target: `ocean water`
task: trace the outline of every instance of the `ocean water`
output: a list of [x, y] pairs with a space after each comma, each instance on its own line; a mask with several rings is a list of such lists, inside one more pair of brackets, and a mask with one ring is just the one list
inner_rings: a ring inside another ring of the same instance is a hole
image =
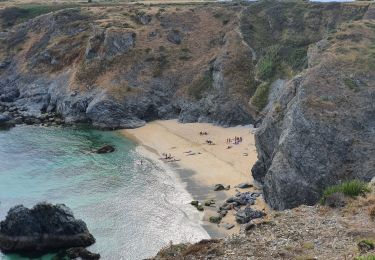
[[[29, 207], [40, 201], [47, 201], [53, 203], [64, 203], [73, 210], [76, 218], [83, 219], [96, 239], [96, 243], [90, 247], [91, 251], [100, 253], [103, 259], [140, 259], [152, 256], [162, 247], [171, 241], [176, 242], [196, 241], [208, 237], [207, 233], [199, 224], [200, 214], [189, 205], [191, 198], [174, 172], [156, 160], [145, 158], [134, 143], [116, 133], [79, 128], [50, 128], [31, 126], [19, 126], [6, 131], [0, 131], [0, 220], [4, 219], [9, 208], [15, 205], [22, 204]], [[116, 148], [116, 152], [108, 154], [96, 154], [91, 151], [105, 144], [113, 144]], [[29, 259], [16, 255], [4, 255], [0, 255], [0, 259]], [[39, 259], [50, 259], [52, 255], [46, 255]], [[143, 164], [138, 163], [142, 158]]]

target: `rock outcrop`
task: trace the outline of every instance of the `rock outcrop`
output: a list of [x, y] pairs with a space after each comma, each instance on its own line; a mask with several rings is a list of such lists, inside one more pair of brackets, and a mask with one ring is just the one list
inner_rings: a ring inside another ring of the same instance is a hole
[[63, 204], [58, 204], [54, 205], [45, 203], [41, 203], [34, 206], [33, 208], [29, 209], [21, 205], [11, 208], [8, 213], [5, 220], [0, 223], [0, 249], [4, 252], [18, 252], [22, 253], [33, 252], [44, 252], [52, 250], [76, 247], [85, 247], [95, 243], [95, 239], [89, 232], [85, 223], [81, 220], [75, 219], [71, 210]]
[[[255, 136], [258, 155], [258, 161], [252, 170], [254, 178], [262, 184], [265, 198], [271, 207], [278, 209], [283, 209], [295, 207], [301, 204], [313, 205], [318, 201], [325, 187], [350, 179], [358, 179], [369, 181], [375, 174], [375, 76], [373, 72], [375, 64], [375, 57], [370, 50], [375, 42], [375, 20], [365, 20], [344, 24], [317, 44], [311, 46], [309, 50], [309, 68], [285, 84], [279, 96], [272, 109], [268, 112]], [[355, 46], [362, 46], [358, 50]]]

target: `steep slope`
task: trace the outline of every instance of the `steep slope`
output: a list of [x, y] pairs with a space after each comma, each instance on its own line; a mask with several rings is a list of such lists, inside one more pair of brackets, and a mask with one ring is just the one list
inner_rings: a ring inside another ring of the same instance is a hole
[[136, 127], [147, 121], [159, 118], [179, 118], [182, 122], [209, 121], [224, 125], [233, 125], [254, 122], [249, 110], [248, 101], [255, 90], [253, 83], [253, 64], [249, 47], [243, 42], [238, 33], [233, 30], [238, 22], [235, 14], [239, 8], [234, 6], [184, 6], [180, 8], [171, 6], [161, 7], [147, 7], [129, 5], [118, 7], [96, 7], [67, 9], [37, 17], [17, 26], [1, 34], [1, 66], [0, 89], [1, 101], [13, 102], [18, 110], [37, 116], [41, 113], [53, 111], [61, 114], [67, 122], [90, 122], [95, 126], [103, 128]]
[[326, 39], [320, 41], [309, 48], [308, 54], [309, 68], [284, 85], [280, 95], [274, 103], [256, 134], [256, 143], [259, 159], [252, 170], [254, 178], [263, 184], [264, 197], [271, 207], [278, 209], [292, 208], [301, 204], [312, 205], [318, 201], [324, 188], [344, 180], [357, 178], [368, 181], [375, 175], [375, 66], [375, 21], [370, 19], [363, 20], [344, 24], [328, 35]]

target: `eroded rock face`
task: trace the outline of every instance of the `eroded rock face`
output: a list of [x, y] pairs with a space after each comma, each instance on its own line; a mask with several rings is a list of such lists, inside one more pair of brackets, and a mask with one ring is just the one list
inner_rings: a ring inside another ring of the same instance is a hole
[[[340, 48], [350, 48], [360, 43], [364, 45], [365, 53], [369, 46], [375, 42], [374, 21], [369, 20], [354, 23], [350, 26], [343, 25], [338, 32], [324, 42], [312, 47], [315, 50], [308, 53], [311, 67], [285, 85], [273, 107], [267, 114], [255, 136], [258, 155], [258, 161], [252, 170], [254, 178], [263, 184], [263, 188], [265, 199], [273, 208], [280, 209], [292, 208], [302, 204], [313, 205], [318, 201], [325, 187], [350, 179], [358, 179], [369, 181], [375, 174], [375, 75], [371, 66], [375, 62], [374, 57], [361, 59], [367, 55], [354, 50], [349, 53], [353, 59], [347, 59], [348, 52], [342, 52]], [[344, 39], [338, 46], [334, 45], [336, 38]], [[363, 28], [358, 30], [350, 28]]]
[[81, 220], [75, 219], [71, 210], [63, 204], [58, 204], [54, 205], [45, 203], [41, 203], [36, 205], [30, 209], [20, 205], [10, 209], [5, 220], [0, 223], [0, 249], [4, 252], [35, 252], [39, 251], [43, 252], [51, 250], [75, 247], [85, 247], [95, 243], [95, 239], [89, 232], [85, 223]]

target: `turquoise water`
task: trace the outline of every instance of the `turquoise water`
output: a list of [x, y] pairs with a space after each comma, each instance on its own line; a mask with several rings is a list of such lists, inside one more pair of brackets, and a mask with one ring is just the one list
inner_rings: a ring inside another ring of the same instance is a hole
[[[84, 220], [97, 241], [90, 249], [101, 254], [102, 259], [140, 259], [152, 256], [163, 246], [170, 242], [196, 241], [208, 237], [207, 233], [199, 224], [199, 214], [188, 205], [191, 198], [172, 171], [155, 160], [145, 159], [133, 142], [124, 138], [117, 133], [75, 128], [50, 128], [30, 126], [19, 126], [7, 131], [0, 131], [0, 220], [4, 219], [9, 208], [20, 203], [29, 207], [40, 201], [56, 203], [64, 203], [72, 209], [76, 217]], [[105, 144], [112, 144], [117, 148], [114, 153], [98, 155], [91, 151]], [[15, 255], [0, 255], [0, 259], [26, 259]], [[51, 259], [50, 255], [42, 259]], [[143, 164], [138, 163], [142, 158]]]

